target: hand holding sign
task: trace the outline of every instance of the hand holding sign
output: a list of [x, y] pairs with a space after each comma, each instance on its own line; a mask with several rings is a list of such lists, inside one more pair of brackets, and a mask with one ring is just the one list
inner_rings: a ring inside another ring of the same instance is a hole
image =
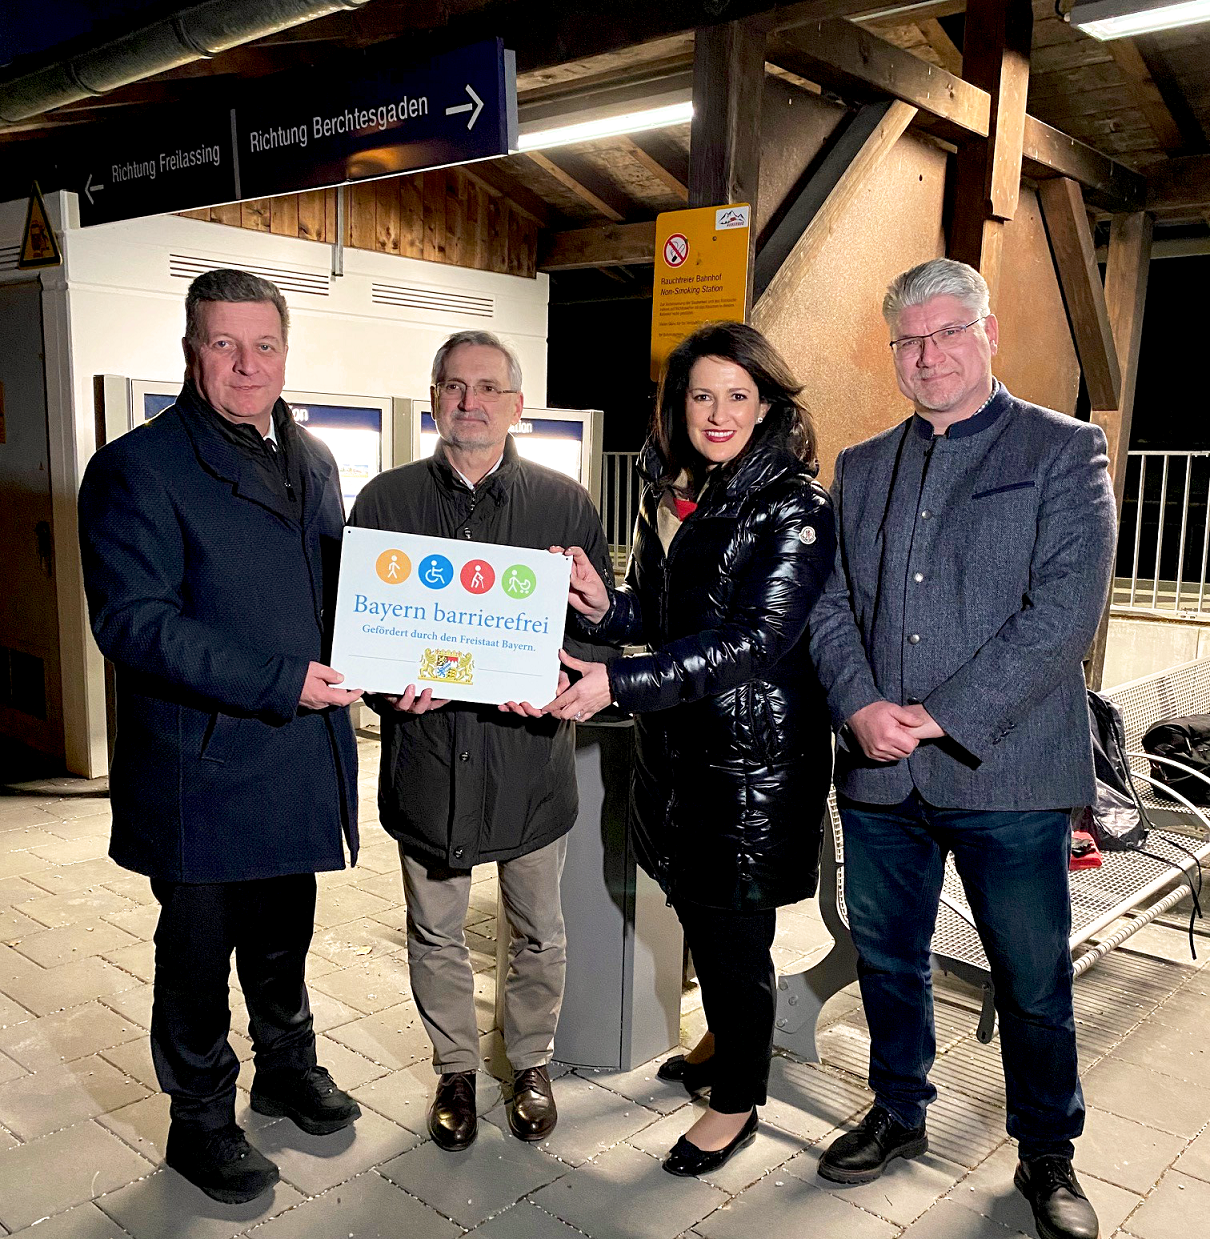
[[574, 685], [561, 692], [547, 708], [547, 712], [556, 717], [582, 722], [612, 703], [612, 693], [606, 664], [582, 661], [561, 650], [558, 656], [565, 666], [581, 673], [581, 677]]
[[585, 616], [594, 624], [599, 623], [608, 612], [610, 601], [606, 586], [585, 552], [579, 547], [564, 548], [552, 546], [550, 552], [567, 556], [571, 561], [571, 570], [568, 601], [570, 606]]

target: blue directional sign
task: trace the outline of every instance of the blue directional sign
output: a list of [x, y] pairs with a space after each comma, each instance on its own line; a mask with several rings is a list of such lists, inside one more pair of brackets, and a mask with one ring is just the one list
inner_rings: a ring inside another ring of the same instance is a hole
[[207, 113], [194, 109], [158, 114], [153, 127], [102, 130], [90, 137], [70, 187], [79, 193], [82, 226], [253, 198], [261, 198], [506, 155], [516, 143], [516, 93], [513, 54], [494, 38], [414, 64], [336, 81], [316, 79], [315, 71], [277, 75], [229, 108]]

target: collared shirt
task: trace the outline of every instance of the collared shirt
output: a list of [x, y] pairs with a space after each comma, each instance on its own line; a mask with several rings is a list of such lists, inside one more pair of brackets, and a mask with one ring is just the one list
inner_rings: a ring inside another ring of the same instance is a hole
[[[447, 455], [447, 463], [460, 480], [465, 484], [467, 488], [473, 491], [476, 485], [454, 465], [449, 461]], [[481, 482], [492, 475], [500, 468], [504, 458], [503, 451], [500, 457], [496, 462], [483, 476], [480, 480]]]

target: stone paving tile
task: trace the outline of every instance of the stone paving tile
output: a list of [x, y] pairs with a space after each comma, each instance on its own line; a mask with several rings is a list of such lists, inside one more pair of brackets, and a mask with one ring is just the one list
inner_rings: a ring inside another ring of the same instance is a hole
[[31, 851], [41, 846], [49, 846], [63, 841], [48, 831], [42, 823], [36, 823], [24, 829], [11, 829], [0, 834], [0, 856], [22, 851]]
[[319, 928], [325, 928], [387, 912], [392, 906], [390, 902], [352, 885], [344, 885], [322, 891], [317, 902], [315, 925]]
[[90, 1002], [67, 1010], [0, 1029], [0, 1050], [30, 1071], [39, 1071], [106, 1050], [132, 1040], [145, 1038], [144, 1031], [96, 1002]]
[[0, 1054], [0, 1084], [20, 1078], [28, 1073], [27, 1069], [22, 1066], [13, 1059], [4, 1054]]
[[420, 1020], [415, 1004], [409, 1001], [352, 1021], [333, 1029], [329, 1035], [334, 1040], [389, 1070], [394, 1071], [431, 1058], [432, 1046]]
[[56, 894], [45, 894], [16, 905], [17, 910], [50, 928], [61, 927], [129, 910], [136, 906], [133, 902], [102, 887], [94, 887], [85, 890]]
[[[155, 1163], [163, 1160], [170, 1123], [169, 1109], [170, 1100], [166, 1094], [156, 1093], [151, 1096], [98, 1117], [94, 1120]], [[283, 1120], [261, 1115], [251, 1109], [248, 1095], [243, 1089], [236, 1091], [235, 1120], [249, 1135], [254, 1145], [259, 1139], [258, 1132]]]
[[106, 954], [124, 947], [138, 944], [139, 940], [114, 924], [101, 920], [82, 922], [62, 928], [47, 929], [35, 921], [29, 920], [30, 929], [6, 939], [16, 950], [44, 968], [51, 968], [77, 959]]
[[92, 1202], [79, 1205], [52, 1217], [46, 1217], [30, 1228], [17, 1232], [27, 1239], [129, 1239], [125, 1231]]
[[314, 982], [314, 987], [365, 1014], [372, 1014], [393, 1006], [410, 995], [410, 983], [406, 960], [392, 955], [367, 960], [320, 978]]
[[1210, 1112], [1210, 1088], [1173, 1078], [1130, 1062], [1105, 1059], [1090, 1071], [1083, 1081], [1085, 1094], [1090, 1104], [1152, 1127], [1190, 1138], [1198, 1133]]
[[373, 1172], [367, 1172], [276, 1217], [255, 1231], [257, 1239], [332, 1239], [347, 1235], [362, 1239], [454, 1239], [463, 1233], [461, 1228]]
[[148, 1035], [145, 1033], [124, 1043], [102, 1051], [100, 1056], [126, 1075], [142, 1084], [147, 1090], [158, 1091], [159, 1087], [152, 1058]]
[[0, 854], [0, 877], [8, 877], [25, 875], [30, 876], [47, 870], [52, 867], [51, 863], [27, 851], [14, 851]]
[[489, 1122], [480, 1124], [477, 1140], [466, 1150], [455, 1154], [444, 1151], [430, 1140], [380, 1167], [380, 1172], [388, 1179], [464, 1227], [473, 1227], [527, 1195], [569, 1172], [569, 1168], [532, 1145], [514, 1139]]
[[529, 1201], [523, 1200], [468, 1233], [474, 1239], [582, 1239], [581, 1233]]
[[812, 1148], [789, 1161], [783, 1168], [784, 1172], [800, 1178], [821, 1190], [897, 1225], [906, 1226], [920, 1216], [969, 1173], [965, 1167], [946, 1161], [932, 1153], [910, 1160], [898, 1159], [892, 1162], [882, 1176], [873, 1183], [848, 1187], [830, 1183], [817, 1175], [817, 1167], [822, 1148]]
[[872, 1095], [857, 1083], [817, 1066], [778, 1056], [773, 1059], [768, 1088], [768, 1101], [761, 1111], [762, 1119], [810, 1143], [829, 1133], [865, 1111], [872, 1102]]
[[0, 993], [0, 1027], [7, 1027], [13, 1024], [21, 1023], [35, 1018], [34, 1013], [5, 995]]
[[[285, 1210], [302, 1203], [303, 1197], [287, 1184], [279, 1182], [273, 1190], [244, 1205], [226, 1205], [212, 1200], [174, 1171], [165, 1167], [134, 1183], [100, 1199], [97, 1205], [134, 1239], [228, 1239]], [[38, 1239], [36, 1232], [29, 1239]]]
[[[630, 1071], [623, 1072], [606, 1069], [575, 1068], [577, 1074], [661, 1114], [669, 1114], [681, 1109], [689, 1099], [687, 1093], [680, 1084], [658, 1079], [657, 1072], [661, 1059], [652, 1061]], [[675, 1052], [684, 1052], [678, 1048]]]
[[[414, 1065], [378, 1078], [351, 1091], [359, 1102], [421, 1136], [427, 1136], [427, 1109], [435, 1091], [437, 1076], [428, 1062]], [[499, 1105], [502, 1099], [501, 1083], [485, 1072], [478, 1072], [476, 1083], [476, 1109], [481, 1116]]]
[[1086, 1113], [1084, 1133], [1076, 1143], [1075, 1167], [1079, 1173], [1090, 1173], [1139, 1194], [1145, 1194], [1185, 1147], [1185, 1137], [1159, 1131], [1091, 1106]]
[[[387, 1073], [388, 1068], [374, 1062], [334, 1040], [326, 1034], [317, 1037], [316, 1047], [319, 1064], [327, 1068], [341, 1087], [347, 1090], [358, 1087]], [[252, 1065], [249, 1061], [245, 1066], [250, 1070]]]
[[795, 1177], [776, 1172], [749, 1189], [728, 1206], [718, 1210], [697, 1224], [696, 1231], [706, 1239], [810, 1239], [888, 1239], [897, 1234], [898, 1228], [843, 1199], [825, 1192]]
[[402, 928], [371, 918], [361, 919], [324, 930], [317, 930], [312, 941], [310, 959], [320, 958], [344, 968], [376, 958], [398, 954], [406, 949], [406, 938]]
[[29, 875], [31, 880], [52, 894], [58, 895], [105, 890], [109, 893], [122, 895], [122, 890], [113, 890], [114, 886], [121, 886], [121, 876], [125, 871], [121, 870], [111, 861], [106, 858], [96, 858], [66, 866], [56, 867]]
[[115, 1011], [124, 1018], [146, 1029], [150, 1028], [152, 997], [152, 985], [140, 983], [118, 993], [104, 996], [102, 1000], [103, 1005]]
[[4, 988], [8, 995], [38, 1015], [43, 1015], [95, 999], [119, 993], [139, 983], [137, 978], [99, 957], [78, 960], [47, 969], [37, 968], [34, 973], [9, 981]]
[[76, 865], [77, 863], [107, 857], [108, 841], [98, 836], [85, 836], [70, 840], [63, 840], [51, 834], [46, 843], [35, 846], [30, 849], [37, 855], [67, 869]]
[[12, 908], [0, 906], [0, 940], [10, 944], [25, 936], [46, 931], [44, 926]]
[[[720, 1169], [701, 1176], [702, 1180], [733, 1195], [738, 1193], [776, 1168], [781, 1167], [804, 1148], [803, 1140], [767, 1123], [760, 1123], [754, 1143], [732, 1156]], [[684, 1106], [679, 1112], [663, 1117], [628, 1138], [627, 1143], [661, 1161], [680, 1137], [688, 1130], [700, 1115], [705, 1106], [703, 1101]]]
[[[950, 1193], [950, 1198], [961, 1206], [1023, 1233], [1033, 1234], [1032, 1212], [1028, 1203], [1012, 1182], [1017, 1159], [1015, 1145], [1007, 1142]], [[1097, 1213], [1103, 1234], [1112, 1234], [1126, 1219], [1140, 1202], [1140, 1195], [1086, 1174], [1079, 1174], [1081, 1185]]]
[[417, 1135], [368, 1110], [350, 1127], [325, 1136], [310, 1135], [287, 1119], [270, 1125], [255, 1133], [256, 1146], [279, 1166], [284, 1180], [309, 1196], [318, 1194], [414, 1147], [417, 1142]]
[[26, 902], [32, 899], [45, 897], [46, 891], [23, 877], [10, 877], [0, 879], [0, 907], [9, 908]]
[[152, 1172], [153, 1165], [95, 1123], [85, 1122], [0, 1153], [0, 1221], [11, 1230], [25, 1227], [42, 1218], [117, 1189]]
[[129, 945], [105, 952], [103, 957], [113, 964], [148, 984], [154, 980], [155, 950], [153, 941], [135, 941]]
[[81, 1122], [139, 1099], [147, 1093], [145, 1088], [99, 1057], [93, 1056], [65, 1065], [46, 1069], [0, 1086], [0, 1122], [22, 1140], [29, 1140]]
[[[991, 1219], [975, 1213], [948, 1199], [943, 1199], [902, 1233], [899, 1239], [1016, 1239], [1022, 1232], [1010, 1229]], [[1031, 1224], [1028, 1234], [1031, 1239], [1036, 1235]]]
[[308, 984], [309, 998], [313, 1019], [313, 1025], [317, 1033], [325, 1032], [361, 1017], [359, 1012], [320, 990]]
[[[549, 1138], [541, 1143], [542, 1150], [573, 1166], [577, 1166], [631, 1136], [658, 1118], [656, 1113], [573, 1074], [569, 1074], [554, 1082], [553, 1089], [559, 1116], [558, 1124]], [[507, 1110], [499, 1106], [488, 1115], [489, 1120], [498, 1124], [507, 1133]]]
[[398, 907], [404, 903], [401, 870], [397, 864], [393, 871], [379, 874], [361, 874], [354, 877], [355, 884], [359, 889], [386, 901], [391, 907]]
[[1172, 1170], [1162, 1178], [1154, 1191], [1130, 1217], [1128, 1223], [1130, 1233], [1141, 1239], [1167, 1239], [1204, 1234], [1210, 1214], [1210, 1183]]
[[1207, 1128], [1190, 1144], [1175, 1162], [1174, 1169], [1191, 1176], [1210, 1182], [1210, 1128]]
[[150, 881], [146, 876], [121, 869], [114, 865], [109, 876], [102, 885], [107, 889], [127, 898], [143, 907], [148, 908], [158, 915], [159, 905], [151, 891]]

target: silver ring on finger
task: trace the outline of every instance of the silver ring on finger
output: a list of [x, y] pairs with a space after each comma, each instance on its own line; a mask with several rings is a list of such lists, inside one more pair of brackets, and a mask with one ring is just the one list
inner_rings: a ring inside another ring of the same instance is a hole
[[582, 720], [583, 716], [582, 711], [577, 711], [573, 717], [578, 721]]

